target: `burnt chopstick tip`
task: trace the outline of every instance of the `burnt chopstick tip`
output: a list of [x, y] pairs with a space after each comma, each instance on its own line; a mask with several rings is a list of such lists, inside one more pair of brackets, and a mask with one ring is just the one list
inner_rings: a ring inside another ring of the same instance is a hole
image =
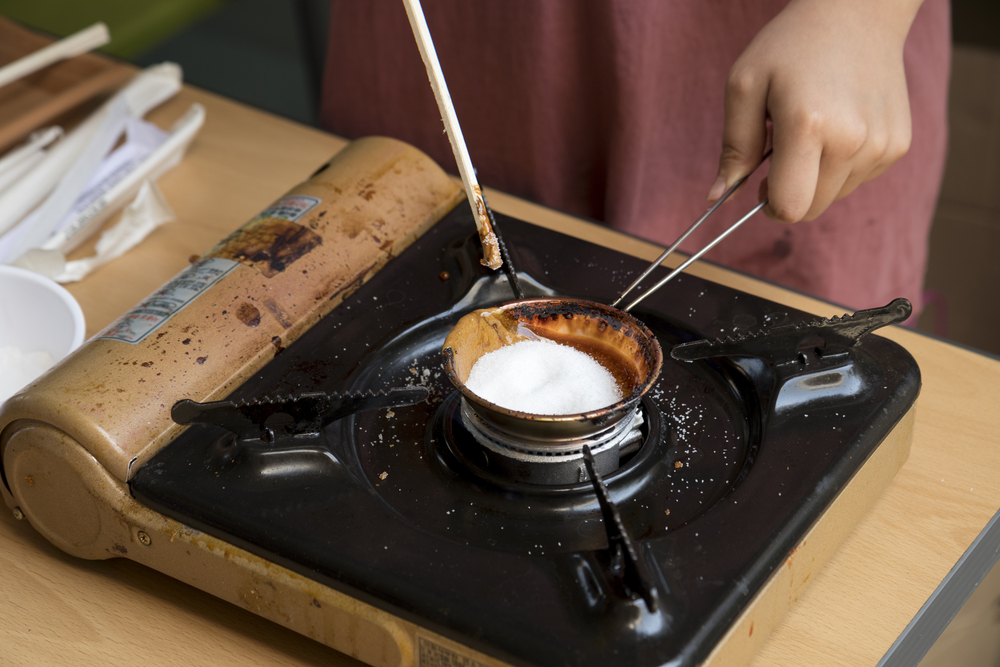
[[480, 239], [483, 247], [483, 257], [480, 261], [484, 265], [491, 269], [495, 270], [500, 269], [503, 263], [497, 238], [491, 229], [480, 235]]

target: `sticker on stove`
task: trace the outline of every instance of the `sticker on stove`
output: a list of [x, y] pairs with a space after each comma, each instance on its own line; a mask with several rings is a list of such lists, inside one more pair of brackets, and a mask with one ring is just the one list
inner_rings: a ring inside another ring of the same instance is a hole
[[115, 340], [135, 344], [141, 341], [193, 301], [202, 293], [220, 280], [237, 266], [238, 262], [228, 259], [214, 257], [201, 259], [185, 268], [165, 285], [122, 316], [98, 335], [97, 339]]
[[487, 664], [461, 654], [421, 635], [418, 635], [418, 667], [488, 667]]
[[259, 214], [255, 218], [278, 218], [293, 222], [297, 221], [321, 202], [318, 198], [302, 195], [288, 195], [278, 200]]

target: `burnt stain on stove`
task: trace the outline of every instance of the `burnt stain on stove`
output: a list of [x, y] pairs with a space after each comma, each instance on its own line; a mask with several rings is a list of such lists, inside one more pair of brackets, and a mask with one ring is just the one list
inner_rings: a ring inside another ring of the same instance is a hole
[[282, 272], [290, 265], [322, 244], [322, 237], [307, 227], [291, 221], [280, 218], [259, 218], [248, 223], [219, 243], [207, 256], [231, 259], [252, 267], [267, 277], [272, 277]]
[[310, 217], [306, 223], [310, 229], [314, 230], [319, 229], [322, 218], [326, 216], [327, 211], [325, 209], [320, 211], [314, 216]]
[[284, 328], [289, 328], [293, 325], [288, 315], [280, 305], [273, 298], [267, 297], [263, 297], [262, 302], [265, 307]]
[[237, 319], [245, 325], [249, 327], [255, 327], [259, 325], [261, 320], [260, 311], [254, 306], [248, 302], [243, 302], [237, 307], [236, 314]]
[[281, 354], [286, 348], [282, 344], [281, 338], [278, 336], [274, 336], [271, 340], [272, 345], [275, 347], [275, 356]]
[[386, 223], [382, 218], [376, 218], [372, 219], [364, 215], [359, 207], [355, 208], [359, 215], [348, 217], [343, 216], [337, 219], [341, 232], [349, 239], [355, 239], [363, 232], [367, 230], [371, 235], [372, 239], [377, 243], [383, 243], [380, 247], [383, 251], [386, 247], [385, 243], [392, 244], [391, 240], [384, 242], [374, 233], [380, 231], [385, 227]]

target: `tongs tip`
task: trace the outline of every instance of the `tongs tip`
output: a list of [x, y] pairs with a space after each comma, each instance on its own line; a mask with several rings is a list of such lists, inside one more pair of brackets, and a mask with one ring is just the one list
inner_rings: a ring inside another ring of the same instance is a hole
[[[680, 237], [644, 270], [641, 275], [626, 288], [611, 305], [616, 308], [625, 300], [626, 296], [636, 288], [653, 270], [659, 266], [706, 220], [755, 172], [756, 168], [729, 187], [716, 202], [711, 205], [707, 211], [686, 230], [682, 233]], [[766, 198], [712, 241], [694, 254], [651, 288], [640, 295], [623, 309], [627, 313], [643, 300], [676, 276], [707, 252], [756, 213], [767, 205]], [[758, 167], [770, 156], [772, 151], [768, 149], [762, 157]]]

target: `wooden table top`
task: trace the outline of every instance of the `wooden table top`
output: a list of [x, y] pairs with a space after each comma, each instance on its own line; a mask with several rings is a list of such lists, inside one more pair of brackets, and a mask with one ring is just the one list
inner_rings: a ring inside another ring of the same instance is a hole
[[[800, 598], [752, 662], [754, 666], [875, 665], [1000, 506], [1000, 446], [1000, 362], [904, 329], [895, 328], [883, 334], [907, 348], [919, 363], [923, 378], [910, 459]], [[356, 665], [357, 661], [166, 576], [127, 560], [86, 561], [67, 556], [5, 510], [0, 518], [0, 664], [9, 665], [263, 665]], [[341, 139], [189, 87], [148, 117], [166, 128], [195, 101], [207, 107], [207, 121], [182, 163], [158, 181], [178, 217], [159, 229], [138, 247], [69, 288], [84, 309], [89, 337], [185, 267], [191, 254], [200, 254], [302, 180], [346, 144]], [[494, 191], [488, 196], [495, 210], [651, 260], [661, 251], [658, 247]], [[830, 305], [714, 266], [698, 263], [689, 272], [794, 307], [825, 316], [842, 313]]]

